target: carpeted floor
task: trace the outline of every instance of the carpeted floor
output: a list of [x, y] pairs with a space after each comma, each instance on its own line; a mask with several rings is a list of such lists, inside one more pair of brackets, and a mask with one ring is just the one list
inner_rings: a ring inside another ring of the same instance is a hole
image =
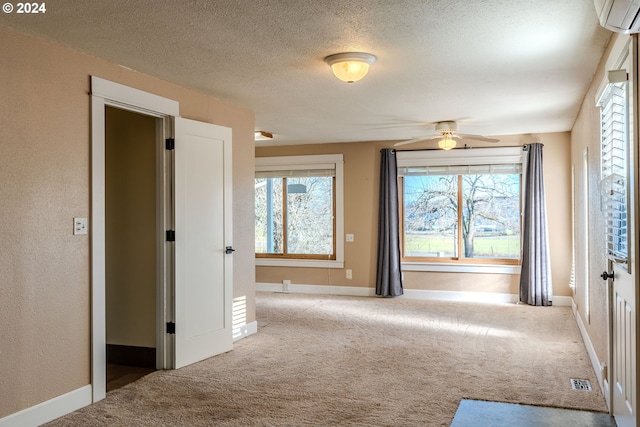
[[[105, 400], [52, 422], [53, 426], [449, 426], [462, 398], [601, 411], [607, 410], [570, 307], [534, 307], [510, 304], [481, 304], [353, 297], [257, 293], [258, 333], [237, 342], [233, 351], [175, 371], [157, 371], [136, 382], [109, 393]], [[587, 379], [595, 386], [593, 391], [571, 390], [570, 378]]]

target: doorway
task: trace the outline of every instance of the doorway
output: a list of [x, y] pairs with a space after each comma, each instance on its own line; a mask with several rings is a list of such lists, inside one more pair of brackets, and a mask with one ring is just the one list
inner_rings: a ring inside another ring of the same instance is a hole
[[156, 369], [156, 323], [157, 253], [156, 146], [158, 139], [156, 135], [156, 118], [146, 115], [113, 107], [105, 107], [105, 118], [105, 272], [107, 391], [123, 386]]
[[155, 157], [156, 230], [155, 349], [156, 369], [176, 369], [232, 349], [233, 248], [232, 229], [232, 132], [230, 128], [180, 118], [178, 102], [93, 76], [91, 80], [91, 215], [90, 223], [91, 241], [91, 350], [91, 379], [93, 403], [106, 398], [107, 332], [107, 206], [106, 114], [109, 107], [151, 118], [155, 127]]

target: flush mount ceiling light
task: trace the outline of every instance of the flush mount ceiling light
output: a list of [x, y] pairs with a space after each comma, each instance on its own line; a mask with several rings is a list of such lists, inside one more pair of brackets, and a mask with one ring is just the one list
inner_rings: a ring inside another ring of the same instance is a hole
[[269, 140], [273, 139], [273, 135], [271, 133], [263, 131], [255, 131], [254, 134], [254, 139], [255, 141], [262, 140]]
[[340, 53], [328, 56], [324, 60], [331, 68], [335, 76], [344, 82], [351, 83], [361, 80], [368, 72], [369, 66], [375, 62], [377, 58], [373, 54], [358, 52], [350, 52], [348, 53]]

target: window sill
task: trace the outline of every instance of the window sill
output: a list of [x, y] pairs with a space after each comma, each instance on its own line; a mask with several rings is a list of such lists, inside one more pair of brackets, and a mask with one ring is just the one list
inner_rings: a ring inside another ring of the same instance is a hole
[[403, 271], [441, 272], [468, 273], [481, 273], [504, 274], [520, 274], [521, 270], [521, 265], [496, 265], [462, 264], [438, 263], [403, 262], [401, 265]]
[[344, 262], [339, 260], [319, 260], [297, 259], [283, 259], [261, 258], [255, 258], [255, 265], [258, 266], [283, 267], [295, 267], [318, 268], [344, 268]]

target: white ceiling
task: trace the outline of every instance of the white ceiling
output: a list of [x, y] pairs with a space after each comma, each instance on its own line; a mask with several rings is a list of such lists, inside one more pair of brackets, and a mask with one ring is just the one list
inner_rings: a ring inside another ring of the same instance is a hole
[[[256, 112], [256, 129], [274, 133], [275, 139], [267, 144], [399, 140], [432, 134], [433, 122], [458, 119], [461, 133], [492, 135], [539, 133], [570, 130], [611, 33], [598, 25], [593, 0], [182, 0], [48, 0], [46, 14], [33, 15], [4, 14], [0, 23], [196, 90]], [[335, 78], [323, 60], [326, 55], [349, 51], [365, 51], [379, 57], [364, 80], [349, 85]]]

